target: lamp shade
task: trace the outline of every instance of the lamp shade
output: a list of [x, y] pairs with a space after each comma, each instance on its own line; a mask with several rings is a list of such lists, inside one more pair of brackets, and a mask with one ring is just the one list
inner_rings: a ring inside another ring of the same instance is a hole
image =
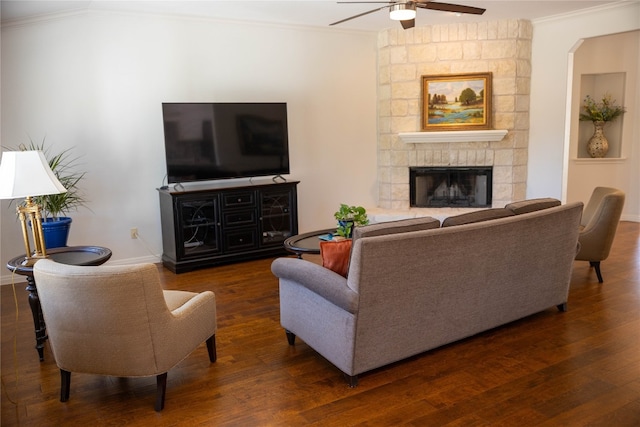
[[398, 21], [413, 20], [416, 16], [416, 8], [415, 3], [411, 2], [406, 3], [402, 3], [394, 4], [390, 7], [390, 19]]
[[51, 169], [42, 151], [37, 151], [4, 151], [0, 165], [0, 199], [13, 199], [53, 194], [63, 193], [67, 191], [57, 178]]

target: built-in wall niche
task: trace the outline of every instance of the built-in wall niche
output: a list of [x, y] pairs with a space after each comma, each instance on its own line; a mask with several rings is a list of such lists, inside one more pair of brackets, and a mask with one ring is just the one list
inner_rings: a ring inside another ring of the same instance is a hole
[[[582, 74], [580, 82], [580, 112], [582, 112], [582, 105], [587, 95], [599, 103], [606, 94], [610, 94], [612, 99], [616, 101], [616, 105], [624, 106], [624, 100], [626, 72], [619, 72], [617, 73]], [[604, 128], [604, 134], [609, 143], [609, 150], [605, 158], [620, 158], [622, 151], [622, 132], [625, 115], [622, 116], [611, 122], [607, 122]], [[580, 121], [578, 132], [578, 145], [577, 158], [591, 158], [587, 150], [587, 143], [594, 133], [594, 126], [592, 122], [588, 121]]]

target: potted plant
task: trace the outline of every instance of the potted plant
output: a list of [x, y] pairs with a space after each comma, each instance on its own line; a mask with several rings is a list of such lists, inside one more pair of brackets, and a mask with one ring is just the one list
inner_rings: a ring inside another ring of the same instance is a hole
[[49, 148], [46, 148], [44, 141], [39, 145], [30, 140], [29, 146], [21, 145], [19, 150], [38, 150], [43, 152], [52, 170], [60, 182], [66, 189], [66, 193], [38, 196], [33, 198], [43, 211], [43, 220], [42, 225], [46, 249], [66, 246], [70, 227], [72, 219], [66, 215], [71, 211], [76, 210], [80, 207], [85, 206], [86, 201], [80, 190], [79, 185], [86, 173], [76, 171], [78, 157], [72, 157], [71, 148], [66, 149], [56, 154], [52, 154]]
[[365, 209], [361, 206], [350, 206], [346, 204], [341, 204], [339, 210], [334, 213], [334, 217], [338, 220], [338, 226], [336, 232], [337, 235], [343, 238], [351, 238], [353, 229], [356, 226], [368, 225], [369, 221]]
[[579, 121], [591, 121], [594, 125], [594, 134], [589, 140], [587, 144], [587, 149], [591, 157], [598, 158], [604, 157], [608, 151], [608, 141], [604, 135], [603, 130], [606, 123], [614, 120], [626, 112], [624, 107], [616, 105], [616, 101], [612, 99], [610, 94], [605, 94], [600, 102], [597, 102], [588, 95], [585, 97], [582, 108], [582, 111], [579, 116]]

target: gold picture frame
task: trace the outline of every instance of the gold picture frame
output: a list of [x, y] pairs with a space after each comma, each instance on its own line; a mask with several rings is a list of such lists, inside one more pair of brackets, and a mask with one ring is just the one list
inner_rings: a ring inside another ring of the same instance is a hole
[[422, 76], [422, 108], [421, 127], [422, 131], [473, 130], [483, 130], [492, 129], [492, 72], [452, 75], [428, 75]]

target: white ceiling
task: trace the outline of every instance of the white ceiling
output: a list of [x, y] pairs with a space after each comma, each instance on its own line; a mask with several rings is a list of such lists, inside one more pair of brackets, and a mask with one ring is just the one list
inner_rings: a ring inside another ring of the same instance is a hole
[[[286, 1], [252, 0], [248, 1], [232, 0], [157, 1], [153, 0], [130, 1], [102, 0], [87, 1], [82, 0], [1, 0], [1, 19], [3, 23], [37, 17], [42, 15], [94, 10], [123, 11], [182, 15], [256, 22], [263, 22], [326, 27], [333, 22], [386, 5], [379, 2], [367, 4], [339, 4], [335, 1], [319, 0], [292, 0]], [[533, 20], [570, 13], [620, 1], [621, 0], [598, 1], [512, 0], [502, 1], [466, 0], [442, 0], [449, 3], [479, 7], [487, 9], [483, 16], [465, 15], [457, 16], [452, 13], [419, 9], [416, 21], [416, 26], [462, 22], [486, 21], [518, 18]], [[376, 31], [401, 24], [390, 20], [386, 10], [381, 10], [335, 26], [334, 28]]]

